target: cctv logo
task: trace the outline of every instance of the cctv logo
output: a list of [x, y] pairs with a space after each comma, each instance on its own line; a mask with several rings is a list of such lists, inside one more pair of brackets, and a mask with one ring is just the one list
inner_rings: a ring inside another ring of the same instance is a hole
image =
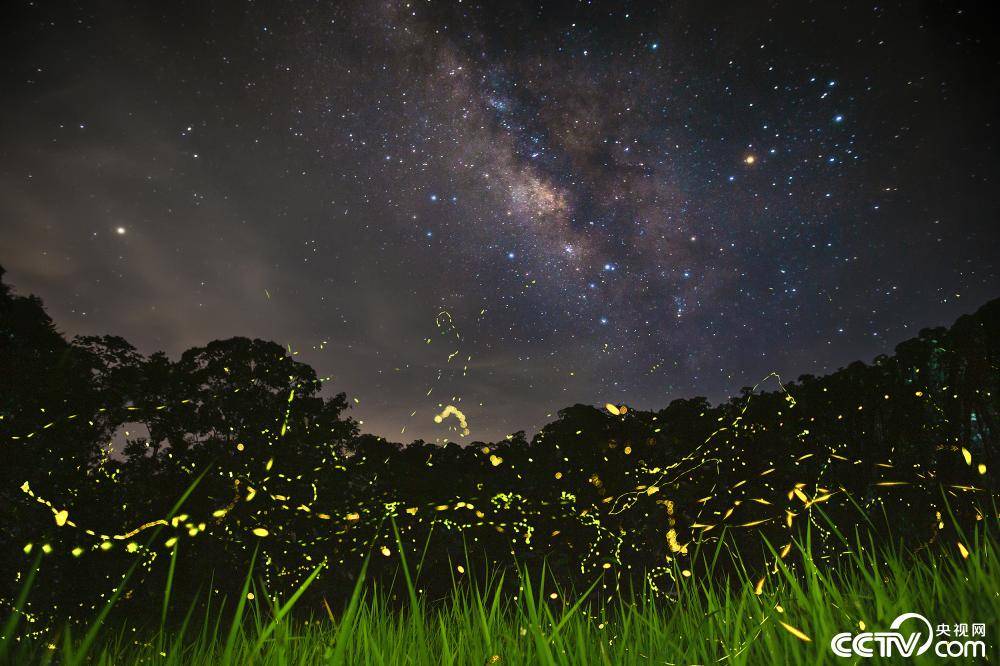
[[[831, 649], [835, 655], [846, 658], [856, 656], [867, 658], [878, 656], [884, 658], [896, 656], [909, 657], [922, 655], [934, 645], [934, 653], [940, 657], [985, 657], [986, 646], [984, 641], [939, 640], [935, 643], [933, 626], [926, 618], [917, 613], [906, 613], [897, 617], [890, 626], [890, 631], [874, 632], [864, 632], [854, 635], [848, 632], [840, 633], [834, 636], [830, 643]], [[899, 630], [907, 622], [908, 634]]]
[[[874, 656], [875, 652], [871, 645], [877, 646], [879, 656], [888, 657], [898, 654], [904, 657], [922, 654], [928, 650], [934, 638], [933, 627], [927, 619], [916, 613], [907, 613], [895, 618], [888, 632], [864, 632], [853, 636], [848, 632], [837, 634], [831, 641], [831, 650], [839, 657], [859, 656], [868, 658]], [[897, 631], [903, 623], [911, 619], [919, 620], [922, 624], [920, 630], [911, 632], [908, 638], [904, 639], [903, 634]], [[920, 642], [922, 637], [927, 637], [921, 645]]]

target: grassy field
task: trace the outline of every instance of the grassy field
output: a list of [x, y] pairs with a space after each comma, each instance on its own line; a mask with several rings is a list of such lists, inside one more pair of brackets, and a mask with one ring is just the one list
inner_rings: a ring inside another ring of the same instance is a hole
[[[20, 617], [15, 614], [5, 622], [0, 655], [8, 663], [121, 664], [504, 664], [807, 664], [864, 661], [839, 659], [830, 652], [830, 639], [840, 631], [886, 630], [894, 618], [905, 612], [918, 612], [934, 623], [985, 623], [988, 659], [996, 658], [996, 618], [1000, 617], [1000, 577], [995, 540], [981, 531], [961, 543], [938, 543], [916, 554], [885, 547], [854, 547], [834, 565], [813, 560], [808, 542], [796, 544], [783, 559], [777, 552], [764, 579], [746, 574], [728, 582], [712, 575], [676, 573], [676, 588], [668, 595], [653, 595], [649, 591], [621, 594], [604, 603], [587, 603], [589, 590], [576, 595], [559, 590], [542, 576], [531, 582], [522, 577], [519, 592], [496, 578], [475, 584], [466, 575], [447, 599], [429, 603], [410, 582], [411, 573], [403, 560], [398, 591], [407, 602], [403, 611], [388, 606], [386, 595], [360, 582], [346, 611], [309, 620], [292, 612], [297, 596], [284, 600], [266, 599], [248, 579], [239, 604], [191, 611], [181, 626], [156, 631], [114, 630], [102, 625], [103, 614], [86, 627], [60, 627], [34, 640], [15, 640]], [[916, 663], [942, 663], [930, 652], [915, 659]], [[725, 554], [719, 551], [702, 555], [704, 562]], [[169, 588], [164, 595], [164, 610], [169, 602]]]

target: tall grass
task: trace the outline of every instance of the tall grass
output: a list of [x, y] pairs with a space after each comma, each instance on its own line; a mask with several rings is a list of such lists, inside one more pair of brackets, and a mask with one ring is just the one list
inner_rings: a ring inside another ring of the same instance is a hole
[[[967, 536], [965, 558], [957, 545], [941, 544], [916, 554], [896, 548], [857, 541], [835, 564], [814, 562], [808, 536], [783, 559], [775, 555], [762, 585], [736, 562], [734, 577], [675, 572], [677, 584], [667, 597], [641, 589], [592, 604], [591, 589], [576, 594], [559, 588], [543, 574], [531, 578], [522, 570], [513, 592], [500, 575], [474, 579], [471, 572], [455, 584], [449, 599], [432, 602], [422, 597], [404, 556], [400, 561], [401, 583], [408, 601], [402, 610], [389, 601], [391, 591], [366, 583], [363, 568], [346, 609], [306, 619], [291, 610], [319, 569], [288, 600], [273, 599], [247, 576], [240, 598], [233, 604], [212, 603], [212, 595], [196, 611], [193, 605], [178, 626], [165, 626], [172, 577], [168, 576], [159, 628], [147, 633], [101, 626], [116, 595], [88, 628], [61, 627], [38, 639], [16, 639], [17, 613], [3, 625], [0, 659], [9, 663], [118, 664], [489, 664], [493, 663], [588, 664], [809, 664], [839, 661], [830, 651], [829, 639], [838, 632], [885, 628], [902, 612], [920, 612], [934, 623], [987, 622], [987, 644], [995, 651], [995, 621], [1000, 615], [1000, 579], [995, 540], [983, 529]], [[710, 564], [721, 550], [700, 558]], [[929, 653], [916, 662], [940, 660]], [[18, 602], [23, 605], [30, 580]]]

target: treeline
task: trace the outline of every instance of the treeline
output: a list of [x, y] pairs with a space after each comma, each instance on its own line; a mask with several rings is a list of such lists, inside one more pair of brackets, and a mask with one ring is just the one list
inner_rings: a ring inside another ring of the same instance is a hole
[[398, 573], [397, 535], [423, 593], [434, 596], [466, 577], [514, 565], [550, 567], [561, 582], [585, 587], [600, 578], [599, 593], [610, 594], [621, 584], [646, 580], [668, 593], [676, 571], [699, 571], [696, 551], [724, 538], [752, 567], [771, 556], [765, 541], [778, 549], [808, 529], [819, 551], [833, 558], [858, 529], [890, 535], [914, 547], [955, 538], [954, 526], [995, 520], [1000, 376], [1000, 299], [946, 328], [928, 329], [868, 364], [858, 362], [824, 377], [804, 376], [781, 387], [773, 377], [763, 391], [749, 390], [718, 406], [702, 398], [675, 400], [659, 411], [636, 411], [623, 405], [569, 407], [529, 440], [522, 431], [500, 442], [440, 446], [420, 441], [404, 445], [360, 432], [344, 394], [325, 398], [315, 371], [272, 342], [235, 338], [189, 349], [175, 361], [160, 353], [144, 356], [119, 336], [64, 338], [36, 298], [15, 294], [0, 273], [0, 616], [7, 613], [32, 564], [40, 563], [29, 610], [43, 617], [91, 616], [129, 573], [120, 607], [136, 618], [157, 617], [172, 552], [176, 554], [173, 589], [178, 608], [200, 594], [233, 600], [251, 566], [258, 588], [285, 594], [320, 566], [305, 607], [337, 606], [349, 592], [366, 557], [370, 575], [387, 583]]

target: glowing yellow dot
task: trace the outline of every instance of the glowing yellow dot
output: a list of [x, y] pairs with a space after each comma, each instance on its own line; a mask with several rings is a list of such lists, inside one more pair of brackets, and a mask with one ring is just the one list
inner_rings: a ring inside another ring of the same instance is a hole
[[744, 159], [744, 163], [747, 165], [752, 165], [756, 162], [756, 158], [755, 156], [751, 154], [752, 155], [747, 155]]

